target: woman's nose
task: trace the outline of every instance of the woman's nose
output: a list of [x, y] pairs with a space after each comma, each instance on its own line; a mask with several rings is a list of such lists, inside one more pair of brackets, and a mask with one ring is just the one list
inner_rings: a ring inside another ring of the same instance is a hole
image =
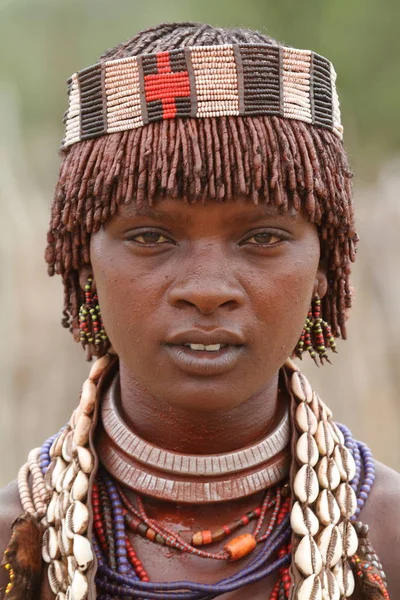
[[245, 293], [242, 287], [232, 274], [225, 269], [221, 268], [221, 265], [214, 271], [212, 263], [208, 261], [203, 261], [203, 267], [199, 269], [192, 268], [181, 277], [177, 278], [168, 290], [168, 302], [173, 306], [179, 308], [183, 308], [191, 306], [195, 307], [201, 314], [211, 314], [220, 307], [224, 307], [228, 309], [233, 309], [242, 306], [245, 300]]

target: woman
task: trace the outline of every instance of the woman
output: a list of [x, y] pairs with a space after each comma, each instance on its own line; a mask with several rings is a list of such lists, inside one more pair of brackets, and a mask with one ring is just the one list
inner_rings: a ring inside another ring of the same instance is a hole
[[333, 421], [331, 413], [289, 357], [309, 354], [317, 364], [329, 362], [329, 350], [335, 351], [335, 337], [346, 337], [346, 317], [352, 301], [349, 276], [357, 245], [351, 196], [351, 176], [343, 146], [334, 69], [327, 60], [311, 52], [290, 49], [255, 31], [180, 23], [155, 26], [104, 54], [99, 64], [75, 74], [70, 80], [62, 165], [53, 204], [46, 256], [50, 275], [61, 274], [65, 291], [63, 323], [86, 348], [88, 357], [98, 356], [82, 389], [80, 402], [66, 427], [29, 456], [15, 484], [2, 491], [1, 547], [4, 552], [2, 580], [7, 598], [70, 598], [294, 599], [395, 598], [400, 594], [398, 564], [400, 527], [392, 508], [400, 498], [399, 475], [372, 460], [369, 450]]

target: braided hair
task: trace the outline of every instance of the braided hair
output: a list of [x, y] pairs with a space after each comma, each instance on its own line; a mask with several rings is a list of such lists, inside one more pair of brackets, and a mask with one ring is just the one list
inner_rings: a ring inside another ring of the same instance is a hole
[[[53, 201], [45, 255], [50, 275], [61, 274], [64, 286], [64, 302], [62, 324], [71, 331], [78, 326], [79, 307], [84, 301], [84, 294], [79, 283], [79, 270], [90, 261], [90, 237], [117, 212], [119, 206], [134, 201], [137, 206], [151, 205], [156, 197], [180, 198], [187, 203], [227, 200], [238, 194], [249, 197], [255, 205], [260, 202], [275, 205], [285, 212], [291, 208], [304, 211], [310, 222], [318, 227], [322, 255], [327, 265], [328, 291], [322, 300], [322, 311], [325, 319], [330, 322], [334, 336], [346, 339], [346, 311], [351, 306], [350, 269], [354, 261], [358, 238], [355, 231], [351, 181], [352, 175], [342, 143], [331, 131], [296, 120], [272, 116], [221, 116], [201, 118], [176, 118], [151, 123], [142, 127], [79, 142], [61, 151], [62, 161]], [[143, 31], [127, 41], [104, 53], [100, 60], [105, 61], [186, 47], [227, 44], [278, 44], [275, 40], [259, 32], [243, 28], [220, 28], [205, 24], [183, 22], [161, 24]]]

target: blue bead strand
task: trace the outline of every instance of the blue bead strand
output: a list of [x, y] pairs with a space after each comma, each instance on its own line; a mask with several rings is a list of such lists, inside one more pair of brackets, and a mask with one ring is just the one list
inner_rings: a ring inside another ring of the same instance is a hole
[[102, 478], [106, 486], [111, 503], [113, 516], [113, 523], [115, 539], [115, 545], [117, 561], [117, 569], [120, 574], [125, 575], [132, 572], [128, 558], [126, 547], [125, 538], [126, 534], [122, 503], [116, 487], [110, 477], [106, 473], [102, 473]]

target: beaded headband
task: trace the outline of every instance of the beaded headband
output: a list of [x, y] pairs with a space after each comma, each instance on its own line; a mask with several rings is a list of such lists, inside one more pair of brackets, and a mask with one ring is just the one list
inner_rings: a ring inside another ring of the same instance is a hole
[[335, 84], [336, 73], [332, 64], [325, 58], [311, 51], [294, 49], [286, 46], [262, 44], [227, 44], [214, 46], [195, 46], [101, 62], [75, 73], [68, 81], [69, 107], [64, 117], [66, 131], [61, 147], [65, 148], [80, 141], [140, 127], [152, 122], [179, 117], [202, 118], [206, 117], [271, 115], [298, 120], [328, 129], [342, 139], [343, 129], [341, 125], [338, 97]]

